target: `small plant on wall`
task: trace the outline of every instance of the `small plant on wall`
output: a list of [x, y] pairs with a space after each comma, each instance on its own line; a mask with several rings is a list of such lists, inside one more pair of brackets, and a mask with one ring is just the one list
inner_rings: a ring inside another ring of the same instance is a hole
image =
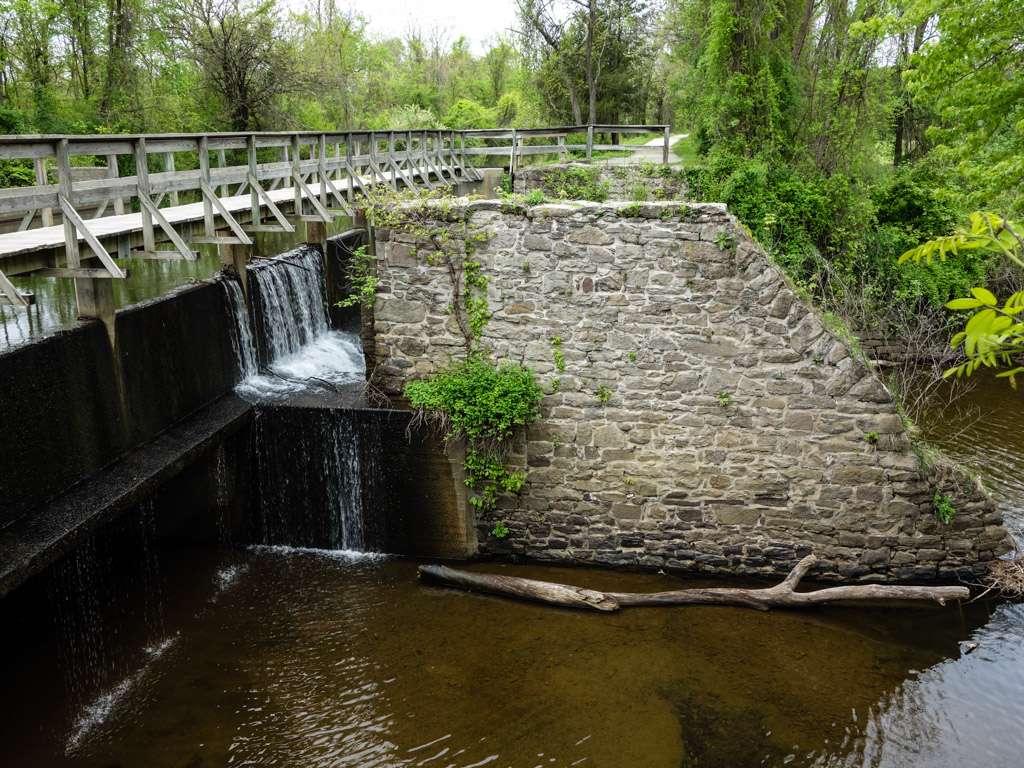
[[376, 271], [375, 257], [367, 252], [367, 247], [363, 245], [350, 252], [346, 274], [350, 287], [350, 295], [337, 302], [337, 307], [346, 308], [362, 304], [373, 304], [379, 282]]

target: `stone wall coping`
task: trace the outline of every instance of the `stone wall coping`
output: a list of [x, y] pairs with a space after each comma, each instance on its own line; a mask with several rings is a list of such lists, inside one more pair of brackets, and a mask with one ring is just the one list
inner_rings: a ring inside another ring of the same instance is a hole
[[[724, 203], [694, 203], [677, 201], [654, 201], [640, 202], [618, 201], [593, 202], [585, 201], [565, 201], [528, 205], [515, 200], [475, 199], [466, 197], [410, 201], [399, 204], [399, 209], [436, 211], [440, 215], [463, 218], [477, 212], [498, 212], [509, 215], [520, 215], [526, 218], [566, 218], [576, 214], [585, 214], [595, 219], [610, 215], [620, 218], [639, 218], [704, 222], [712, 218], [735, 221]], [[666, 211], [675, 215], [666, 217]]]

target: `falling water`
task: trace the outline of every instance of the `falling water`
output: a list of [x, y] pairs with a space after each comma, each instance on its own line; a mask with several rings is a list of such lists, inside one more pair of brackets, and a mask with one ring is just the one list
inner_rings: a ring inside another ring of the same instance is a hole
[[[315, 248], [301, 247], [273, 259], [265, 260], [248, 268], [255, 333], [250, 332], [245, 312], [235, 304], [239, 340], [249, 356], [239, 367], [246, 373], [237, 391], [244, 396], [260, 401], [277, 399], [307, 388], [320, 388], [362, 382], [365, 374], [365, 363], [358, 335], [331, 330], [325, 292], [323, 255]], [[258, 360], [264, 365], [263, 371], [257, 374]]]
[[259, 469], [257, 477], [260, 517], [260, 537], [263, 544], [341, 550], [363, 551], [368, 548], [364, 527], [364, 509], [367, 505], [366, 490], [369, 484], [364, 465], [364, 436], [357, 416], [350, 411], [322, 408], [277, 408], [258, 411], [254, 433]]
[[330, 330], [326, 303], [323, 256], [318, 250], [308, 247], [301, 247], [275, 258], [250, 266], [248, 272], [257, 309], [257, 321], [261, 331], [261, 341], [266, 360], [274, 361], [296, 352]]
[[257, 374], [258, 364], [255, 347], [249, 316], [242, 289], [238, 282], [232, 279], [223, 279], [221, 283], [225, 291], [229, 308], [233, 319], [230, 329], [232, 344], [235, 353], [241, 381]]

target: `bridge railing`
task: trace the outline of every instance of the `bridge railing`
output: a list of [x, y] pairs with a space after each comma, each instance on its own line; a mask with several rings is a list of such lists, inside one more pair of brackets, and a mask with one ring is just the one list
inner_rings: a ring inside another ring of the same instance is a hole
[[[365, 195], [374, 184], [430, 187], [481, 178], [469, 158], [485, 155], [505, 157], [512, 172], [527, 155], [583, 153], [589, 158], [602, 149], [650, 151], [646, 146], [595, 143], [595, 135], [662, 133], [664, 162], [669, 158], [667, 126], [597, 125], [548, 128], [453, 131], [448, 130], [107, 135], [25, 135], [0, 137], [0, 161], [15, 161], [32, 175], [28, 185], [0, 188], [0, 231], [0, 274], [0, 302], [26, 306], [33, 298], [17, 290], [7, 276], [26, 273], [88, 281], [126, 278], [126, 273], [108, 249], [123, 258], [194, 260], [193, 243], [251, 246], [253, 232], [295, 231], [282, 206], [297, 218], [328, 223], [337, 215], [352, 216], [357, 192]], [[91, 295], [95, 292], [87, 286], [78, 295]], [[585, 144], [571, 139], [585, 134]]]

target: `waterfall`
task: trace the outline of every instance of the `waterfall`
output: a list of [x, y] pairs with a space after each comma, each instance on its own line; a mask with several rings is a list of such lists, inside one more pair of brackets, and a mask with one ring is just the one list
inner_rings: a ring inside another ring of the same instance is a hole
[[[253, 311], [253, 333], [246, 322], [247, 316], [236, 308], [238, 338], [247, 358], [239, 363], [245, 375], [239, 389], [240, 394], [261, 401], [277, 399], [307, 388], [311, 381], [316, 386], [360, 383], [364, 380], [365, 363], [358, 335], [331, 330], [325, 290], [325, 260], [319, 250], [304, 245], [273, 259], [264, 260], [247, 268]], [[267, 368], [261, 376], [257, 360]]]
[[324, 261], [322, 254], [315, 248], [304, 246], [270, 260], [251, 265], [247, 268], [263, 346], [264, 359], [271, 362], [299, 351], [304, 346], [330, 331], [325, 292]]
[[365, 529], [365, 512], [374, 501], [375, 481], [368, 471], [366, 447], [372, 447], [372, 437], [367, 441], [358, 413], [341, 409], [282, 407], [258, 409], [254, 431], [255, 449], [258, 461], [257, 488], [259, 518], [258, 538], [264, 545], [362, 551], [376, 547]]
[[226, 295], [229, 309], [233, 321], [230, 328], [231, 339], [240, 375], [240, 380], [244, 380], [258, 373], [258, 363], [256, 355], [256, 349], [250, 323], [248, 310], [240, 284], [235, 280], [229, 278], [221, 281]]

